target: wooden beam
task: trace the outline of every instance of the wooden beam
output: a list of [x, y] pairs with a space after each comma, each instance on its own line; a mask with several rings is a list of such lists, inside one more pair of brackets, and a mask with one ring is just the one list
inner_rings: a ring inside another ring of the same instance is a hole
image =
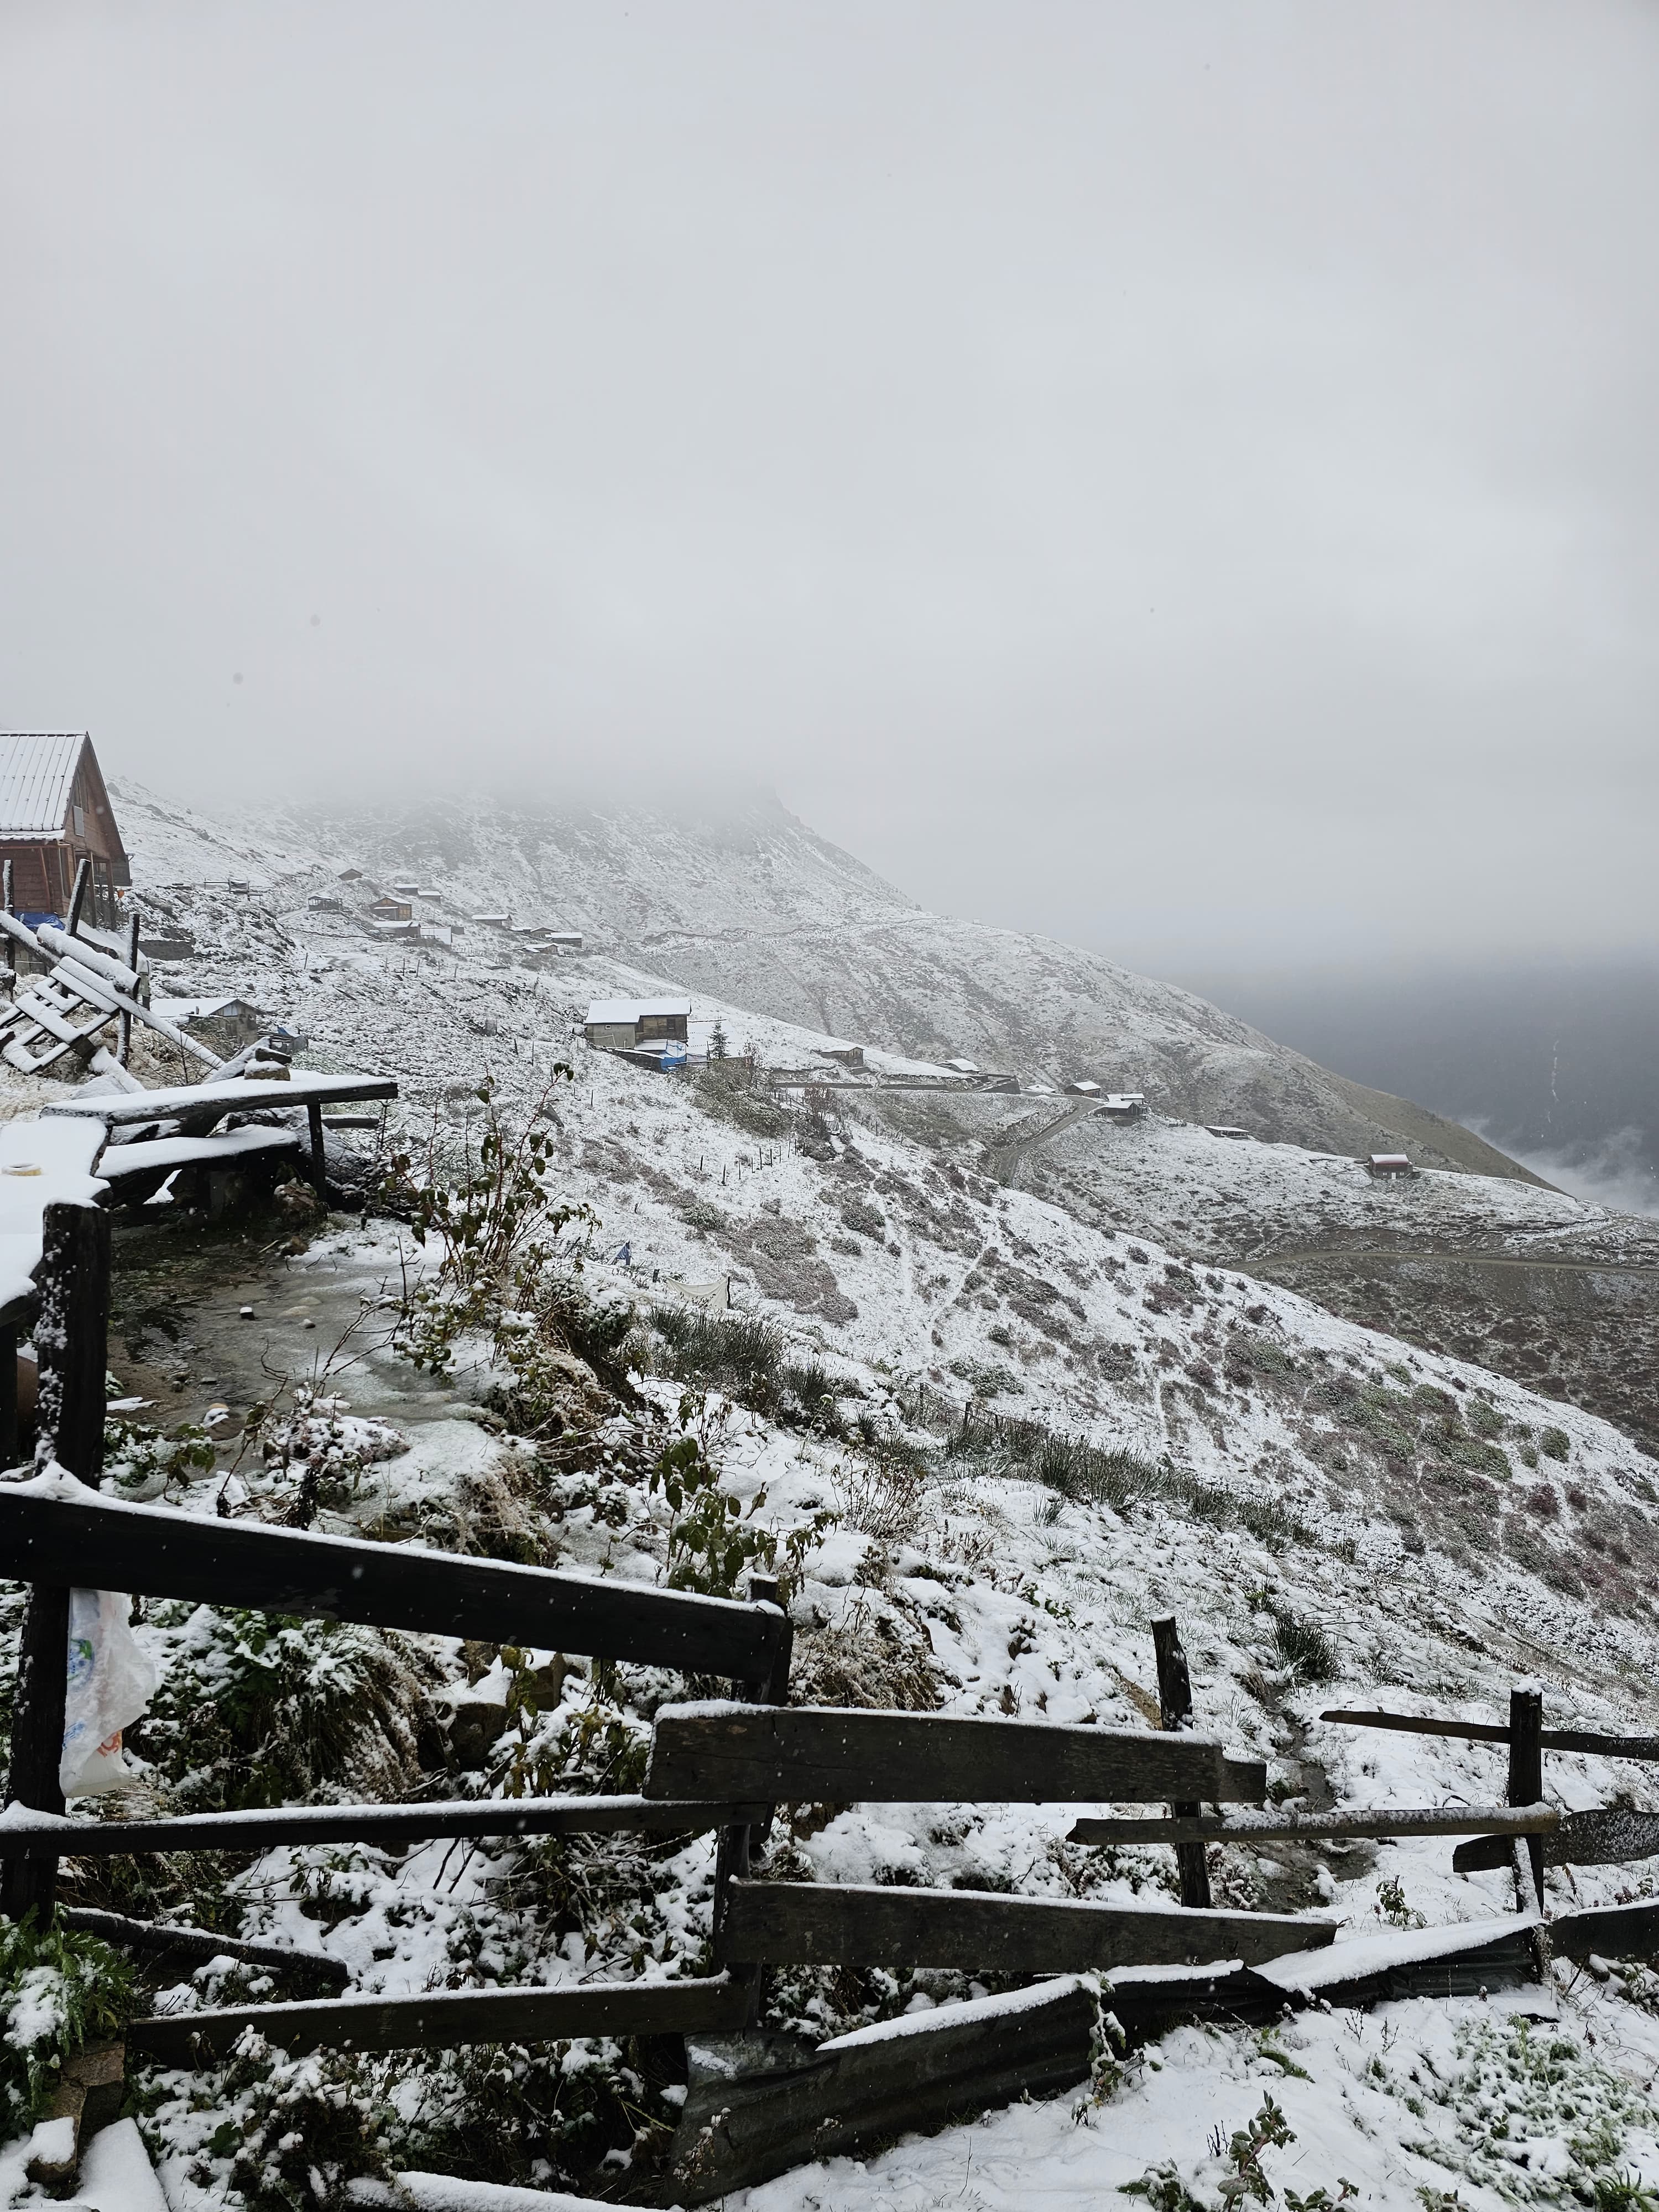
[[914, 1889], [884, 1886], [737, 1881], [728, 1907], [725, 1943], [732, 1954], [782, 1964], [922, 1966], [1024, 1974], [1107, 1969], [1130, 1965], [1201, 1963], [1234, 1958], [1252, 1965], [1294, 1950], [1321, 1948], [1334, 1940], [1334, 1923], [1273, 1915], [1125, 1907], [1064, 1899], [1017, 1898], [997, 1893]]
[[49, 1856], [80, 1858], [139, 1856], [157, 1850], [264, 1850], [288, 1844], [410, 1841], [446, 1838], [586, 1833], [693, 1834], [761, 1817], [763, 1805], [647, 1801], [636, 1796], [611, 1796], [441, 1801], [429, 1803], [290, 1807], [149, 1819], [22, 1817], [0, 1823], [0, 1862]]
[[1265, 1796], [1265, 1765], [1229, 1760], [1212, 1740], [1126, 1729], [832, 1708], [781, 1708], [712, 1704], [664, 1708], [658, 1712], [643, 1791], [646, 1796], [725, 1796], [777, 1802], [1165, 1802], [1176, 1798], [1220, 1802]]
[[[1193, 1702], [1189, 1669], [1174, 1616], [1154, 1620], [1152, 1626], [1159, 1692], [1161, 1725], [1165, 1731], [1177, 1732], [1192, 1728]], [[1212, 1903], [1204, 1842], [1188, 1839], [1176, 1844], [1182, 1905], [1194, 1909], [1209, 1909]], [[1198, 1818], [1201, 1809], [1198, 1802], [1174, 1802], [1170, 1810], [1176, 1820]]]
[[1558, 1956], [1578, 1960], [1594, 1956], [1650, 1958], [1659, 1952], [1659, 1904], [1650, 1903], [1579, 1910], [1560, 1914], [1548, 1923], [1550, 1950]]
[[668, 2154], [665, 2197], [684, 2204], [708, 2203], [813, 2160], [846, 2154], [925, 2128], [977, 2119], [986, 2110], [1018, 2099], [1054, 2094], [1086, 2078], [1100, 2002], [1089, 1984], [1068, 1977], [1003, 1997], [954, 2005], [836, 2039], [818, 2048], [777, 2035], [722, 2040], [707, 2050], [688, 2040], [688, 2093]]
[[769, 1679], [786, 1624], [778, 1608], [415, 1548], [185, 1515], [173, 1510], [96, 1497], [71, 1500], [0, 1486], [0, 1572], [17, 1579], [58, 1580], [222, 1606], [531, 1645], [755, 1681]]
[[1316, 1813], [1250, 1813], [1217, 1818], [1137, 1819], [1082, 1818], [1075, 1823], [1066, 1840], [1080, 1844], [1178, 1844], [1185, 1840], [1249, 1843], [1298, 1839], [1477, 1835], [1497, 1838], [1500, 1863], [1507, 1863], [1507, 1838], [1517, 1835], [1551, 1834], [1562, 1819], [1557, 1809], [1541, 1802], [1522, 1806], [1410, 1808], [1344, 1808]]
[[369, 2052], [412, 2049], [443, 2049], [476, 2043], [531, 2043], [581, 2037], [730, 2033], [742, 2027], [747, 1994], [722, 1975], [705, 1979], [657, 1983], [593, 1983], [562, 1988], [517, 1988], [431, 1992], [398, 1997], [358, 1996], [177, 2014], [137, 2021], [127, 2030], [128, 2049], [167, 2067], [193, 2068], [228, 2057], [248, 2028], [291, 2054], [326, 2047]]
[[222, 1936], [212, 1931], [147, 1922], [92, 1907], [58, 1908], [61, 1925], [131, 1951], [147, 1962], [149, 1974], [173, 1972], [187, 1976], [215, 1958], [228, 1957], [289, 1979], [313, 1983], [319, 1991], [343, 1990], [350, 1978], [347, 1963], [323, 1952]]
[[[1509, 1725], [1395, 1714], [1384, 1711], [1359, 1710], [1329, 1710], [1319, 1715], [1323, 1722], [1461, 1741], [1508, 1745], [1511, 1738]], [[1541, 1749], [1659, 1762], [1659, 1736], [1625, 1736], [1588, 1731], [1542, 1729], [1539, 1739]]]

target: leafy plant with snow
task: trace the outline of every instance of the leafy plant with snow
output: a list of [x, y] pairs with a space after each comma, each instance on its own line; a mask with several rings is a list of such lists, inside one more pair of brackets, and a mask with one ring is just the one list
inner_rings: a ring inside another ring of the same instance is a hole
[[63, 2063], [87, 2045], [118, 2033], [134, 2008], [134, 1983], [130, 1966], [104, 1942], [54, 1924], [40, 1929], [32, 1911], [21, 1922], [0, 1921], [0, 2094], [4, 2101], [4, 2119], [15, 2131], [46, 2113], [59, 2081]]
[[415, 1763], [415, 1723], [431, 1662], [404, 1638], [358, 1626], [227, 1608], [222, 1611], [179, 1606], [157, 1609], [163, 1624], [170, 1618], [184, 1629], [142, 1729], [143, 1755], [158, 1767], [184, 1810], [240, 1809], [303, 1801], [321, 1785], [353, 1779], [394, 1789]]
[[545, 1114], [553, 1089], [573, 1072], [561, 1063], [528, 1114], [509, 1120], [500, 1103], [495, 1079], [486, 1073], [473, 1094], [479, 1111], [465, 1124], [459, 1149], [435, 1112], [421, 1154], [395, 1154], [380, 1189], [383, 1209], [408, 1221], [422, 1244], [436, 1238], [441, 1254], [436, 1271], [408, 1286], [399, 1316], [398, 1346], [416, 1367], [441, 1376], [449, 1372], [459, 1338], [471, 1331], [494, 1327], [520, 1291], [533, 1285], [545, 1269], [561, 1231], [586, 1210], [558, 1200], [549, 1188], [556, 1138]]
[[[1621, 2172], [1632, 2132], [1651, 2141], [1659, 2130], [1659, 2113], [1633, 2081], [1590, 2056], [1577, 2042], [1557, 2031], [1535, 2032], [1525, 2019], [1480, 2019], [1459, 2025], [1450, 2071], [1425, 2083], [1409, 2102], [1414, 2112], [1437, 2106], [1449, 2130], [1407, 2141], [1407, 2148], [1513, 2203], [1629, 2202], [1629, 2178]], [[1389, 2094], [1401, 2094], [1395, 2081], [1374, 2067], [1373, 2078]]]
[[725, 1597], [735, 1596], [741, 1577], [757, 1565], [769, 1570], [777, 1558], [778, 1538], [755, 1518], [765, 1501], [765, 1491], [757, 1492], [747, 1504], [720, 1487], [720, 1470], [714, 1455], [721, 1425], [718, 1416], [711, 1416], [702, 1394], [686, 1393], [677, 1411], [678, 1431], [663, 1449], [647, 1478], [650, 1492], [661, 1496], [670, 1515], [665, 1577], [669, 1588]]
[[174, 1486], [188, 1482], [191, 1474], [212, 1471], [216, 1457], [215, 1443], [204, 1426], [184, 1424], [168, 1434], [125, 1419], [111, 1418], [105, 1422], [103, 1477], [116, 1494], [141, 1502], [155, 1498]]

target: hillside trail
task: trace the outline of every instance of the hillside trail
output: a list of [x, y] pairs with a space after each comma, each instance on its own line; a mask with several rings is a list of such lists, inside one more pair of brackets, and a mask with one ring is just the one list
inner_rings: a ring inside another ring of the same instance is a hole
[[1001, 1139], [989, 1146], [994, 1175], [999, 1184], [1011, 1186], [1030, 1153], [1100, 1110], [1097, 1099], [1085, 1097], [1040, 1127], [1041, 1114], [1034, 1114], [1014, 1126]]

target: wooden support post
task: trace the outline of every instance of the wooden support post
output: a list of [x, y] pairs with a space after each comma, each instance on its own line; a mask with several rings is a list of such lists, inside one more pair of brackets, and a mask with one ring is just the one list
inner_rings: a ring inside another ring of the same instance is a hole
[[[15, 890], [14, 862], [8, 857], [0, 869], [0, 900], [8, 916], [15, 916]], [[16, 966], [16, 940], [8, 933], [0, 933], [4, 938], [3, 951], [6, 975], [15, 979]]]
[[78, 863], [65, 921], [65, 933], [71, 938], [76, 935], [91, 877], [90, 861], [83, 858]]
[[[44, 1208], [40, 1316], [34, 1330], [40, 1369], [37, 1462], [52, 1460], [95, 1487], [102, 1466], [110, 1258], [110, 1217], [97, 1206], [56, 1202]], [[70, 1591], [65, 1584], [36, 1583], [32, 1586], [21, 1633], [6, 1799], [61, 1816], [65, 1804], [59, 1784], [67, 1679]], [[8, 1863], [0, 1879], [0, 1905], [14, 1920], [33, 1908], [43, 1922], [51, 1918], [55, 1901], [58, 1861], [43, 1857]], [[15, 1427], [15, 1340], [11, 1362]]]
[[[136, 974], [137, 970], [138, 951], [141, 916], [136, 909], [129, 916], [127, 933], [126, 965]], [[120, 1016], [117, 1058], [124, 1068], [130, 1061], [132, 1035], [132, 1015], [124, 1009]]]
[[[21, 1632], [14, 1706], [10, 1763], [6, 1784], [6, 1801], [61, 1816], [65, 1809], [58, 1778], [64, 1736], [70, 1593], [66, 1586], [36, 1584], [32, 1587]], [[0, 1869], [0, 1910], [15, 1921], [33, 1908], [42, 1923], [51, 1920], [56, 1895], [58, 1861], [44, 1857], [8, 1860]]]
[[[1152, 1629], [1159, 1692], [1161, 1726], [1166, 1732], [1190, 1729], [1193, 1708], [1189, 1669], [1174, 1616], [1153, 1620]], [[1204, 1843], [1192, 1842], [1176, 1844], [1182, 1907], [1209, 1909], [1212, 1902]], [[1176, 1818], [1196, 1818], [1201, 1808], [1197, 1802], [1174, 1802], [1171, 1809]]]
[[[717, 1847], [712, 1931], [715, 1958], [720, 1959], [734, 1881], [749, 1876], [754, 1852], [764, 1845], [774, 1814], [769, 1806], [764, 1821], [721, 1830]], [[748, 1702], [787, 1705], [793, 1633], [786, 1612], [785, 1630], [767, 1675], [739, 1686]], [[732, 1981], [747, 1990], [745, 2025], [751, 2029], [758, 2027], [762, 1993], [762, 1967], [757, 1962], [730, 1962], [726, 1969]], [[781, 1605], [780, 1583], [775, 1577], [750, 1576], [750, 1595], [752, 1601]]]
[[307, 1109], [312, 1181], [319, 1198], [325, 1195], [325, 1134], [320, 1103], [313, 1100], [308, 1103]]
[[[1540, 1691], [1516, 1687], [1511, 1691], [1510, 1713], [1510, 1753], [1507, 1798], [1511, 1805], [1535, 1803], [1543, 1799], [1542, 1757], [1542, 1696]], [[1544, 1909], [1542, 1836], [1532, 1836], [1515, 1843], [1516, 1883], [1521, 1910], [1536, 1909], [1541, 1917]]]
[[109, 1304], [110, 1218], [99, 1206], [53, 1202], [43, 1209], [40, 1316], [34, 1330], [39, 1366], [37, 1462], [43, 1465], [52, 1459], [95, 1488], [102, 1469]]

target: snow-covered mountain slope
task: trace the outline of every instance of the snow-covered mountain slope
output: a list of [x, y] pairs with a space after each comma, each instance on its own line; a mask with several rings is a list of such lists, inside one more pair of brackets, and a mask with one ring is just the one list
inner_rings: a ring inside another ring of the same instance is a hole
[[927, 913], [766, 798], [693, 820], [636, 809], [601, 813], [465, 801], [343, 814], [313, 806], [228, 831], [130, 786], [121, 787], [122, 826], [143, 881], [222, 881], [225, 865], [267, 884], [305, 868], [360, 867], [381, 882], [412, 872], [445, 892], [444, 917], [507, 907], [521, 919], [582, 930], [599, 950], [734, 1005], [923, 1060], [962, 1057], [1051, 1082], [1089, 1075], [1111, 1089], [1143, 1091], [1162, 1109], [1196, 1121], [1239, 1122], [1260, 1136], [1357, 1154], [1407, 1144], [1429, 1164], [1519, 1177], [1527, 1172], [1456, 1125], [1337, 1077], [1190, 994], [1055, 941]]
[[[928, 1144], [965, 1145], [976, 1164], [1020, 1182], [1081, 1219], [1152, 1236], [1191, 1258], [1263, 1272], [1427, 1346], [1457, 1352], [1609, 1417], [1650, 1445], [1659, 1443], [1659, 1240], [1644, 1224], [1508, 1176], [1430, 1172], [1401, 1185], [1372, 1183], [1351, 1152], [1401, 1141], [1367, 1121], [1340, 1146], [1224, 1140], [1158, 1111], [1132, 1130], [1085, 1119], [1042, 1139], [1062, 1102], [983, 1095], [950, 1099], [891, 1095], [881, 1109], [886, 1125]], [[361, 826], [355, 842], [337, 824], [226, 826], [130, 791], [121, 799], [143, 904], [190, 921], [199, 957], [167, 977], [169, 992], [243, 992], [349, 1052], [352, 1024], [378, 996], [387, 962], [424, 1005], [469, 1009], [476, 1041], [520, 1022], [507, 972], [512, 941], [465, 921], [503, 872], [531, 898], [538, 877], [509, 851], [495, 871], [446, 877], [436, 844]], [[773, 846], [763, 846], [768, 813], [748, 840], [641, 826], [635, 846], [611, 823], [592, 823], [562, 846], [572, 883], [598, 884], [615, 919], [623, 897], [681, 899], [690, 871], [708, 878], [698, 898], [782, 934], [779, 917], [795, 896], [846, 935], [858, 902], [886, 896], [895, 927], [915, 912], [787, 817]], [[375, 884], [412, 874], [444, 891], [434, 911], [459, 927], [453, 951], [373, 950], [351, 915], [309, 912], [305, 900], [319, 893], [365, 904]], [[803, 1066], [837, 1039], [693, 984], [697, 1015], [773, 1066]], [[684, 974], [656, 962], [659, 946], [630, 966], [609, 950], [560, 965], [532, 987], [559, 999], [569, 1029], [585, 997], [687, 988]], [[1346, 1092], [1339, 1079], [1259, 1038], [1249, 1048], [1255, 1076], [1279, 1097], [1312, 1097], [1306, 1119], [1328, 1122]], [[1171, 1006], [1243, 1038], [1252, 1035], [1200, 1002], [1107, 969], [1152, 1010], [1141, 1027], [1169, 1039]], [[865, 1045], [872, 1068], [896, 1075], [918, 1065], [849, 1023], [838, 1037]], [[1431, 1161], [1457, 1148], [1423, 1145], [1419, 1112], [1394, 1101], [1417, 1157]], [[338, 869], [373, 860], [371, 832], [382, 837], [380, 874], [348, 886]], [[550, 902], [515, 909], [548, 923], [570, 915]], [[1452, 1257], [1496, 1254], [1505, 1262], [1473, 1272]], [[1194, 1061], [1191, 1030], [1173, 1052], [1189, 1072]], [[252, 884], [251, 899], [225, 896], [231, 875]], [[1453, 1258], [1431, 1271], [1415, 1255], [1425, 1249]], [[1145, 1074], [1146, 1060], [1123, 1060], [1121, 1079]], [[471, 850], [471, 828], [448, 851]], [[417, 1066], [426, 1032], [410, 1040]]]
[[[1387, 1189], [1312, 1153], [1165, 1126], [1079, 1123], [1052, 1147], [1088, 1204], [1023, 1186], [988, 1173], [1002, 1125], [1060, 1102], [840, 1091], [811, 1103], [720, 1072], [686, 1083], [585, 1048], [576, 1030], [586, 998], [653, 977], [607, 953], [532, 973], [481, 936], [445, 952], [378, 944], [304, 901], [324, 881], [315, 854], [246, 838], [239, 852], [187, 822], [138, 837], [140, 892], [198, 943], [179, 990], [240, 993], [309, 1030], [316, 1063], [391, 1067], [401, 1080], [392, 1140], [456, 1139], [487, 1067], [514, 1121], [550, 1129], [558, 1190], [583, 1208], [584, 1285], [641, 1313], [641, 1407], [557, 1453], [453, 1415], [337, 1492], [321, 1524], [431, 1532], [466, 1485], [539, 1501], [550, 1558], [647, 1583], [664, 1573], [666, 1530], [640, 1474], [697, 1377], [648, 1316], [725, 1277], [742, 1314], [770, 1325], [799, 1380], [787, 1421], [708, 1376], [702, 1421], [727, 1492], [784, 1537], [837, 1515], [805, 1548], [794, 1600], [798, 1697], [1142, 1725], [1154, 1711], [1150, 1620], [1173, 1611], [1188, 1639], [1200, 1724], [1267, 1759], [1273, 1794], [1287, 1804], [1486, 1802], [1502, 1792], [1498, 1756], [1485, 1747], [1354, 1733], [1319, 1717], [1328, 1705], [1409, 1704], [1498, 1719], [1517, 1677], [1542, 1680], [1553, 1723], [1647, 1728], [1659, 1646], [1659, 1469], [1609, 1423], [1461, 1358], [1419, 1348], [1247, 1274], [1217, 1247], [1258, 1219], [1279, 1236], [1323, 1214], [1343, 1237], [1398, 1231], [1506, 1242], [1620, 1232], [1618, 1219], [1528, 1186], [1447, 1175]], [[1274, 2184], [1401, 2209], [1596, 2201], [1638, 2212], [1630, 2172], [1659, 2180], [1659, 2123], [1648, 2100], [1659, 2035], [1642, 1982], [1568, 1982], [1541, 2062], [1496, 2007], [1395, 2006], [1368, 2025], [1310, 2014], [1275, 2039], [1224, 2031], [1167, 2037], [1097, 2108], [1030, 2107], [867, 2160], [806, 2168], [748, 2195], [755, 2212], [1103, 2200], [1164, 2160], [1205, 2206], [1222, 2180], [1206, 2134], [1244, 2126], [1270, 2087], [1301, 2141], [1267, 2155]], [[277, 1851], [237, 1881], [243, 1931], [324, 1942], [368, 1990], [684, 1970], [705, 1940], [711, 1844], [654, 1859], [648, 1896], [572, 1900], [569, 1864], [520, 1849]], [[1168, 1895], [1170, 1854], [1068, 1844], [1077, 1806], [811, 1808], [775, 1829], [768, 1870], [787, 1878], [939, 1883], [1127, 1901]], [[1330, 1911], [1346, 1943], [1396, 1919], [1471, 1923], [1510, 1909], [1506, 1875], [1453, 1875], [1448, 1843], [1216, 1852], [1218, 1902]], [[222, 2203], [246, 2142], [292, 2159], [305, 2073], [245, 2061], [210, 2098], [185, 2075], [154, 2086], [174, 2203]], [[893, 1984], [803, 1972], [771, 1984], [771, 2023], [822, 2033], [967, 1996], [965, 1976], [914, 1973]], [[438, 2120], [490, 2085], [412, 2056], [323, 2085], [474, 2171]], [[329, 1233], [282, 1267], [277, 1317], [324, 1281], [345, 1296], [404, 1278], [407, 1234], [373, 1221]], [[521, 1737], [505, 1730], [477, 1785], [494, 1789], [577, 1731], [598, 1686], [573, 1672]], [[178, 1413], [270, 1392], [264, 1337], [245, 1327], [246, 1389], [234, 1387], [220, 1338], [179, 1352]], [[770, 1065], [808, 1065], [832, 1040], [696, 988], [697, 1009]], [[1564, 1805], [1656, 1802], [1651, 1767], [1551, 1755], [1548, 1787]], [[205, 1613], [146, 1628], [191, 1715], [210, 1631]], [[1590, 1904], [1655, 1893], [1651, 1865], [1553, 1872], [1552, 1896]], [[666, 1686], [649, 1670], [622, 1670], [614, 1694], [636, 1737]], [[288, 1467], [252, 1463], [234, 1510], [280, 1512]], [[455, 1690], [462, 1655], [434, 1638], [416, 1656]], [[272, 886], [264, 903], [225, 896], [228, 866]], [[186, 1510], [213, 1511], [216, 1486], [191, 1484]], [[537, 2179], [561, 2179], [566, 2149], [551, 2144]]]

